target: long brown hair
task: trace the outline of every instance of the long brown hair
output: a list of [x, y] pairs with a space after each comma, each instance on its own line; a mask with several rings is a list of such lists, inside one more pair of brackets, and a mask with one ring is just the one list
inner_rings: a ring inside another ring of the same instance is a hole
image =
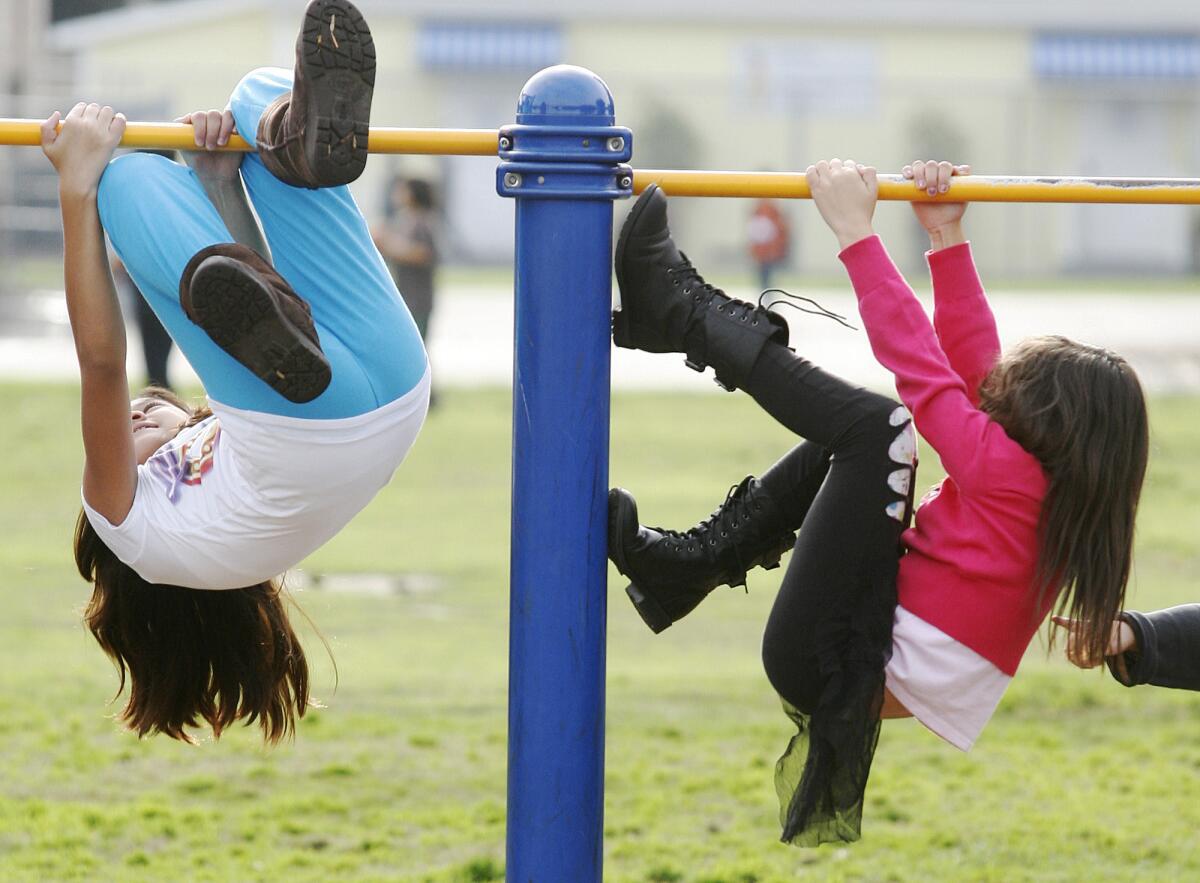
[[[207, 590], [148, 583], [115, 556], [80, 512], [73, 541], [78, 572], [95, 587], [83, 616], [87, 627], [117, 667], [120, 679], [117, 696], [124, 690], [128, 674], [130, 694], [118, 718], [140, 737], [158, 732], [183, 741], [194, 742], [188, 731], [206, 722], [215, 737], [240, 718], [249, 725], [258, 720], [265, 742], [274, 743], [294, 733], [296, 719], [303, 716], [309, 703], [308, 668], [303, 648], [289, 621], [282, 586], [273, 581], [234, 590]], [[212, 412], [193, 408], [168, 390], [149, 386], [139, 396], [161, 399], [190, 413], [186, 426], [194, 425]]]
[[1047, 592], [1058, 593], [1057, 610], [1081, 621], [1080, 646], [1103, 659], [1113, 621], [1122, 608], [1131, 566], [1135, 518], [1147, 464], [1149, 444], [1147, 408], [1137, 375], [1124, 359], [1102, 348], [1080, 344], [1058, 335], [1027, 339], [1004, 356], [980, 385], [980, 407], [1003, 427], [1007, 434], [1040, 462], [1050, 480], [1039, 523], [1040, 547], [1036, 568], [1040, 602]]

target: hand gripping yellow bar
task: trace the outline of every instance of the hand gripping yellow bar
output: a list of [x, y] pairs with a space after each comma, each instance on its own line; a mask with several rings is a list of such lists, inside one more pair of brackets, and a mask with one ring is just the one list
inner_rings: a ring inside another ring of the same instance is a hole
[[[373, 127], [369, 133], [370, 153], [497, 156], [499, 135], [496, 130], [413, 129]], [[186, 150], [195, 150], [191, 126], [177, 123], [157, 123], [129, 122], [119, 146], [130, 148], [148, 148]], [[40, 146], [40, 121], [24, 119], [0, 119], [0, 145]], [[235, 134], [225, 149], [247, 151], [252, 149], [249, 143]]]
[[[1108, 178], [974, 175], [954, 178], [950, 199], [970, 202], [1180, 204], [1200, 204], [1200, 179], [1166, 178]], [[657, 170], [639, 170], [634, 173], [633, 191], [640, 192], [654, 182], [671, 196], [811, 198], [803, 173]], [[498, 152], [498, 131], [483, 129], [432, 129], [372, 127], [370, 131], [370, 153], [496, 156]], [[130, 122], [120, 145], [127, 148], [194, 149], [190, 126], [182, 124]], [[946, 200], [946, 195], [931, 197], [898, 175], [879, 174], [879, 198], [883, 200], [912, 201]], [[0, 119], [0, 145], [40, 145], [40, 120]], [[249, 143], [235, 135], [225, 150], [251, 150]]]
[[[898, 174], [878, 174], [878, 193], [881, 200], [922, 201], [1005, 202], [1172, 204], [1200, 204], [1200, 179], [1088, 178], [1080, 177], [972, 176], [954, 177], [950, 193], [932, 197]], [[672, 196], [812, 198], [803, 173], [762, 173], [695, 171], [642, 170], [634, 172], [634, 191], [640, 192], [653, 182]]]

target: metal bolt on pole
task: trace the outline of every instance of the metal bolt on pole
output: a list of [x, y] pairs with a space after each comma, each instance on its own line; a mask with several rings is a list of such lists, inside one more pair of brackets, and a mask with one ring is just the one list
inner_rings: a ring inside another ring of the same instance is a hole
[[[506, 880], [599, 883], [602, 868], [606, 574], [610, 343], [612, 202], [631, 193], [631, 134], [616, 127], [612, 95], [601, 79], [586, 69], [562, 65], [543, 70], [528, 81], [520, 95], [516, 125], [502, 128], [497, 192], [516, 199], [514, 418], [512, 500], [507, 857]], [[612, 149], [616, 138], [624, 139], [620, 150]]]

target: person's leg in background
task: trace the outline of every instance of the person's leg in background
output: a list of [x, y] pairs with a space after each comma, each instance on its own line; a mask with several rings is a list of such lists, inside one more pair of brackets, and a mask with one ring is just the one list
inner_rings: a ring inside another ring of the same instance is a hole
[[135, 319], [141, 339], [141, 347], [144, 359], [148, 384], [171, 389], [168, 371], [169, 357], [173, 347], [172, 338], [139, 290], [134, 285], [134, 299]]
[[773, 262], [765, 261], [758, 262], [759, 287], [760, 291], [765, 291], [771, 288], [772, 277], [774, 266]]

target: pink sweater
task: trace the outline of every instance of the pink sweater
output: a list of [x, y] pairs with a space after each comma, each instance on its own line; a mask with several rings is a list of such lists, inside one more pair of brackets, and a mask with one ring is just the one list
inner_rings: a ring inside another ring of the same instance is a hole
[[875, 235], [845, 248], [840, 257], [849, 272], [872, 349], [878, 361], [895, 375], [898, 395], [913, 414], [917, 430], [938, 453], [948, 476], [919, 503], [914, 526], [902, 536], [907, 550], [900, 563], [897, 587], [899, 604], [1012, 675], [1053, 601], [1049, 597], [1038, 607], [1034, 579], [1038, 548], [1037, 525], [1048, 482], [1038, 461], [1008, 437], [1003, 428], [978, 409], [978, 385], [996, 361], [1000, 351], [996, 325], [966, 243], [929, 254], [935, 301], [933, 324]]

